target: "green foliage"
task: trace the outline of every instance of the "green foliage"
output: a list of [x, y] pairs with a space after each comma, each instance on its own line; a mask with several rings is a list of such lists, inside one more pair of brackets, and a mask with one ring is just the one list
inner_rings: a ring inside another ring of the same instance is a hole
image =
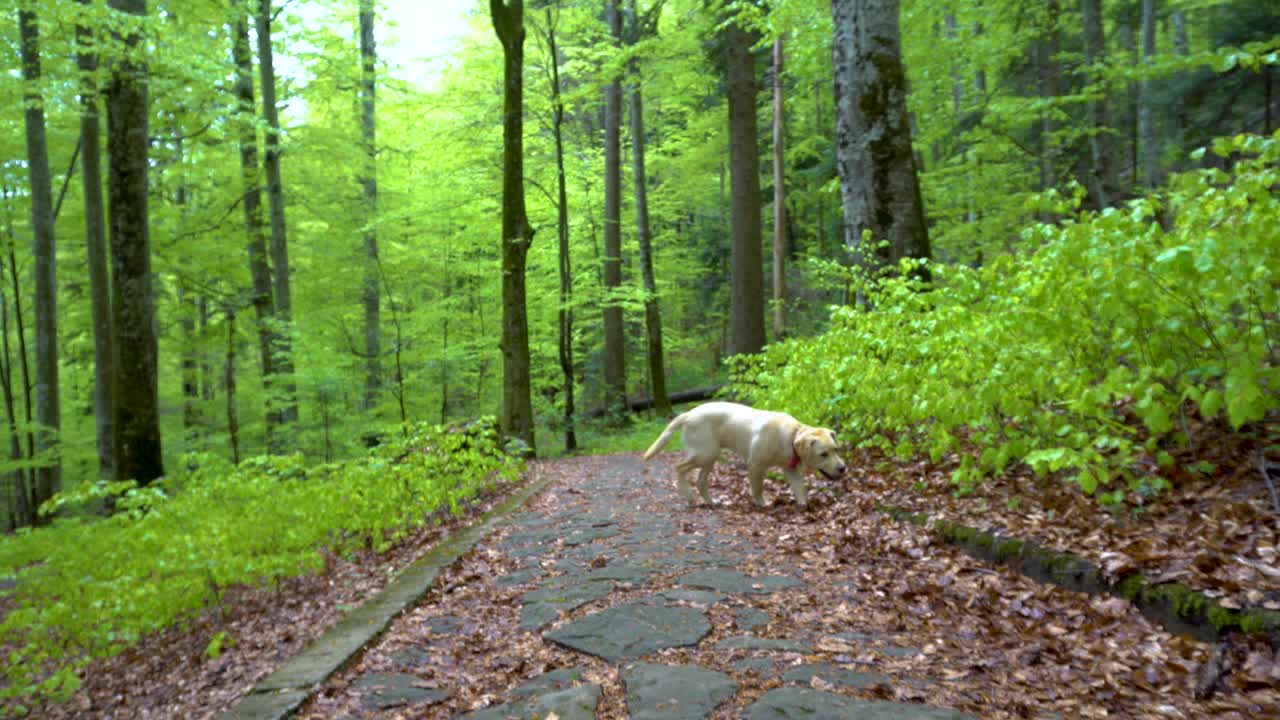
[[[871, 310], [836, 307], [830, 332], [773, 346], [739, 373], [735, 392], [763, 406], [786, 407], [808, 419], [836, 423], [861, 443], [935, 459], [961, 451], [953, 480], [962, 487], [1022, 462], [1040, 474], [1063, 473], [1090, 494], [1104, 489], [1103, 502], [1120, 502], [1128, 490], [1145, 496], [1159, 491], [1166, 482], [1139, 469], [1138, 456], [1151, 453], [1162, 465], [1173, 460], [1160, 447], [1185, 439], [1185, 413], [1195, 410], [1207, 420], [1219, 419], [1238, 429], [1280, 408], [1280, 352], [1276, 347], [1276, 308], [1280, 306], [1280, 201], [1272, 191], [1279, 179], [1280, 137], [1242, 135], [1217, 141], [1211, 152], [1238, 160], [1232, 173], [1211, 169], [1175, 176], [1167, 191], [1167, 211], [1155, 198], [1139, 198], [1121, 209], [1081, 214], [1058, 225], [1035, 224], [1022, 237], [1035, 250], [1026, 256], [1006, 255], [981, 268], [934, 264], [935, 286], [927, 291], [903, 272], [867, 287]], [[1051, 192], [1043, 199], [1059, 214], [1071, 208]], [[1155, 219], [1163, 212], [1177, 221], [1168, 232]]]
[[[241, 584], [270, 585], [288, 577], [321, 571], [328, 553], [344, 555], [366, 547], [382, 553], [415, 528], [433, 521], [439, 511], [459, 512], [462, 502], [487, 486], [516, 480], [523, 463], [499, 451], [491, 420], [457, 428], [417, 425], [400, 439], [347, 463], [309, 466], [301, 455], [252, 458], [237, 468], [212, 455], [186, 455], [177, 473], [143, 489], [124, 482], [95, 485], [52, 501], [63, 511], [73, 504], [113, 498], [118, 512], [110, 517], [91, 516], [60, 518], [47, 528], [23, 532], [0, 541], [0, 576], [15, 582], [6, 602], [13, 604], [0, 626], [0, 641], [17, 648], [4, 662], [0, 700], [66, 699], [78, 685], [77, 674], [94, 658], [114, 655], [145, 636], [180, 623], [220, 603], [228, 587]], [[215, 658], [235, 641], [221, 632], [208, 641], [207, 654]]]

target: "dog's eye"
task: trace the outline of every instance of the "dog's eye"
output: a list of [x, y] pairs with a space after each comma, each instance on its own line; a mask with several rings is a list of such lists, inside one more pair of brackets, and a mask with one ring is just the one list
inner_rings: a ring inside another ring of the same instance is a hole
[[829, 456], [829, 452], [825, 451], [821, 453], [821, 457], [824, 458], [828, 457]]

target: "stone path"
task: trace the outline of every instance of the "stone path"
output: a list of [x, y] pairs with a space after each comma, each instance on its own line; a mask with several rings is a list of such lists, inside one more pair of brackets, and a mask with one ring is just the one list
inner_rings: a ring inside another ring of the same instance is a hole
[[793, 625], [791, 613], [822, 613], [809, 599], [810, 578], [770, 558], [770, 539], [724, 529], [717, 509], [685, 507], [670, 484], [666, 463], [642, 464], [636, 455], [577, 460], [579, 472], [554, 482], [544, 494], [481, 545], [415, 609], [402, 615], [385, 638], [343, 673], [330, 680], [300, 714], [304, 717], [462, 717], [472, 720], [620, 717], [645, 718], [965, 718], [971, 716], [921, 703], [859, 700], [860, 692], [900, 684], [918, 688], [923, 698], [934, 679], [891, 677], [865, 659], [870, 656], [889, 664], [920, 652], [842, 623], [823, 626], [845, 632], [818, 632]]

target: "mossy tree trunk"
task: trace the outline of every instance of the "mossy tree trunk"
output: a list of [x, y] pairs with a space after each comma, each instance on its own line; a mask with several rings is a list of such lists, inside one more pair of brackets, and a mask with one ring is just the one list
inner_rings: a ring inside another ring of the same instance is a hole
[[724, 31], [729, 136], [730, 176], [731, 295], [727, 350], [730, 355], [759, 353], [766, 341], [765, 308], [757, 115], [757, 77], [752, 47], [758, 38], [735, 19], [727, 24]]
[[[666, 385], [661, 315], [659, 307], [653, 261], [652, 238], [650, 229], [645, 162], [645, 137], [641, 83], [638, 61], [632, 56], [627, 69], [632, 79], [630, 89], [630, 126], [632, 139], [636, 224], [643, 285], [645, 292], [645, 318], [649, 374], [655, 410], [662, 416], [671, 415], [672, 409]], [[642, 22], [636, 11], [635, 0], [628, 0], [628, 14], [630, 27], [629, 44], [633, 46], [642, 38]]]
[[374, 26], [374, 9], [372, 0], [361, 0], [359, 10], [359, 26], [361, 69], [361, 139], [364, 151], [365, 166], [361, 175], [366, 225], [363, 238], [365, 261], [362, 301], [364, 313], [365, 355], [365, 389], [361, 406], [368, 411], [376, 406], [383, 384], [381, 360], [380, 287], [378, 268], [378, 246], [376, 230], [377, 199], [376, 150], [376, 56]]
[[[150, 253], [148, 195], [148, 132], [147, 67], [134, 61], [132, 49], [144, 40], [135, 30], [123, 39], [130, 52], [115, 62], [105, 96], [108, 116], [108, 189], [112, 290], [115, 418], [114, 469], [116, 478], [145, 484], [164, 475], [159, 418], [157, 359], [158, 355]], [[112, 0], [111, 7], [138, 16], [147, 15], [147, 0]]]
[[[870, 270], [887, 263], [894, 264], [903, 258], [930, 258], [930, 250], [906, 109], [906, 82], [900, 53], [899, 8], [898, 0], [833, 0], [834, 42], [834, 86], [836, 109], [836, 154], [845, 219], [845, 241], [859, 263]], [[869, 253], [863, 246], [863, 231], [870, 231], [873, 243], [887, 242], [887, 247]]]
[[[624, 409], [626, 401], [625, 357], [625, 339], [622, 308], [618, 295], [622, 283], [621, 260], [621, 172], [620, 144], [622, 112], [621, 107], [621, 79], [615, 75], [605, 87], [604, 120], [605, 125], [604, 234], [603, 282], [604, 292], [603, 326], [604, 334], [604, 403], [606, 407]], [[617, 0], [605, 0], [605, 13], [610, 35], [610, 41], [615, 47], [621, 42], [621, 17]]]
[[490, 8], [495, 32], [503, 48], [504, 74], [503, 208], [502, 213], [503, 330], [501, 345], [503, 357], [503, 396], [501, 430], [505, 435], [523, 440], [531, 453], [536, 452], [531, 395], [531, 375], [526, 298], [526, 258], [534, 234], [527, 218], [523, 183], [523, 47], [525, 36], [523, 20], [523, 0], [490, 0]]
[[[60, 424], [57, 327], [55, 224], [43, 101], [41, 94], [41, 66], [38, 17], [33, 10], [23, 9], [18, 12], [22, 66], [25, 133], [31, 196], [35, 285], [34, 300], [36, 343], [36, 389], [37, 449], [53, 458]], [[45, 459], [35, 468], [35, 481], [32, 488], [32, 503], [35, 508], [59, 491], [62, 483], [60, 461]]]

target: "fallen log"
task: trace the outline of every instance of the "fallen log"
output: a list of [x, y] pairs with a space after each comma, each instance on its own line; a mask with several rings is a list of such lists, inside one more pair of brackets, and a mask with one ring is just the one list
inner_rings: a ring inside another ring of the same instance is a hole
[[[679, 391], [669, 394], [669, 399], [672, 405], [684, 403], [705, 401], [714, 398], [717, 392], [724, 388], [725, 384], [712, 385]], [[628, 399], [626, 403], [626, 411], [631, 412], [638, 412], [654, 408], [654, 399], [650, 396], [645, 397]], [[595, 419], [605, 416], [609, 410], [601, 406], [588, 411], [582, 416], [586, 419]]]

